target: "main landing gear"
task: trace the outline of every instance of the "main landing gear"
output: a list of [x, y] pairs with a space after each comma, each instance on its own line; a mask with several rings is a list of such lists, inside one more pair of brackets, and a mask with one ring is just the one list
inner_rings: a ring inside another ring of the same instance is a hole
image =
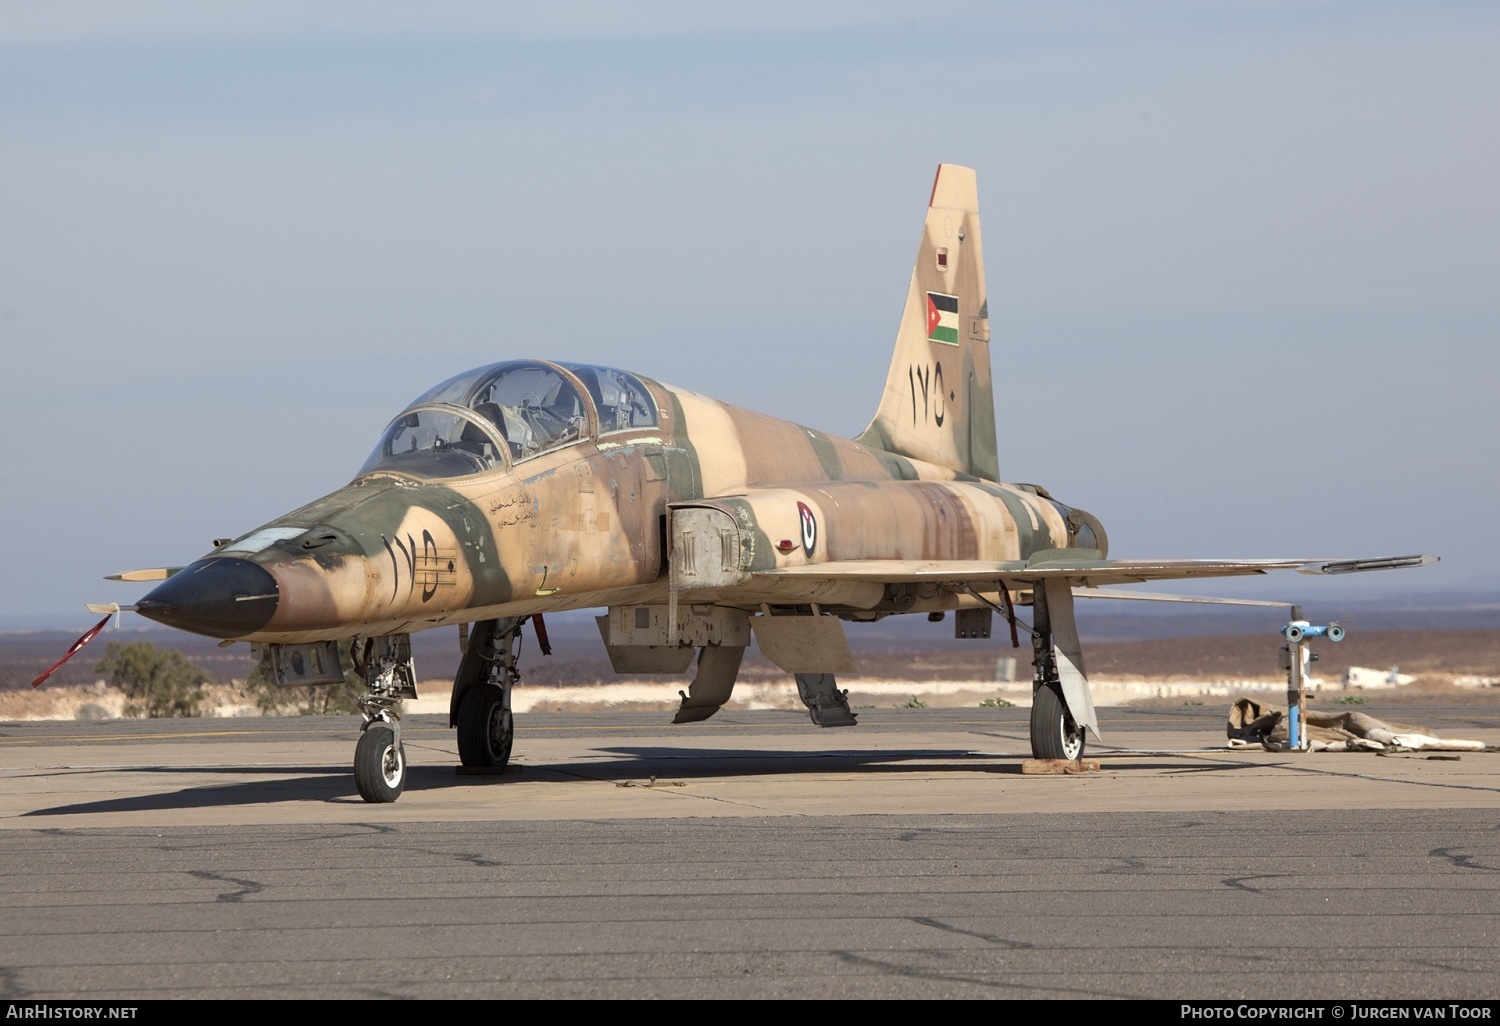
[[456, 675], [450, 714], [450, 726], [456, 726], [460, 760], [464, 768], [498, 770], [507, 766], [511, 754], [514, 736], [514, 722], [511, 707], [511, 692], [520, 675], [517, 666], [525, 616], [477, 622], [472, 628], [464, 658]]
[[1045, 760], [1077, 760], [1083, 755], [1087, 728], [1097, 729], [1073, 615], [1073, 598], [1068, 581], [1054, 579], [1039, 583], [1034, 592], [1034, 623], [1032, 631], [1034, 678], [1030, 728], [1030, 736], [1033, 758]]
[[1085, 743], [1084, 731], [1074, 720], [1056, 683], [1046, 683], [1035, 688], [1030, 723], [1030, 734], [1033, 758], [1052, 760], [1060, 759], [1075, 760], [1081, 758]]

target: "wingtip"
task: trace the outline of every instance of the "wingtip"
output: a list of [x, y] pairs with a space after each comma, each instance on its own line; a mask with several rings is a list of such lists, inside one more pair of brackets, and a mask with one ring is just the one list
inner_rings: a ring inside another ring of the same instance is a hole
[[1411, 555], [1407, 556], [1366, 559], [1323, 561], [1314, 561], [1297, 568], [1298, 572], [1313, 575], [1330, 575], [1381, 570], [1408, 568], [1426, 565], [1440, 561], [1440, 557], [1429, 555]]

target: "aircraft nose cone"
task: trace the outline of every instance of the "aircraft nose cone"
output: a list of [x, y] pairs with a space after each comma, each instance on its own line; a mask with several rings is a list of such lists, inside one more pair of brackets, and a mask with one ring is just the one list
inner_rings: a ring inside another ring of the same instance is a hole
[[275, 613], [280, 592], [275, 578], [261, 566], [244, 559], [222, 557], [201, 560], [182, 569], [137, 602], [136, 609], [141, 615], [165, 625], [191, 632], [226, 639], [252, 633], [265, 625]]

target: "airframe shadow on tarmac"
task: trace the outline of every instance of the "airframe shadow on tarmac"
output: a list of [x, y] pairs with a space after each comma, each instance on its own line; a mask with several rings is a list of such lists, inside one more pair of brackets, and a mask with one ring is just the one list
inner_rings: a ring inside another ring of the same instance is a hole
[[[731, 750], [647, 745], [597, 748], [620, 758], [551, 764], [523, 764], [522, 773], [488, 777], [460, 775], [447, 765], [411, 766], [407, 790], [412, 793], [484, 786], [591, 781], [629, 785], [655, 777], [664, 780], [728, 779], [791, 774], [805, 776], [841, 774], [924, 774], [975, 773], [1020, 775], [1023, 755], [956, 749], [860, 749], [810, 753], [779, 750]], [[172, 778], [183, 774], [275, 777], [50, 806], [22, 813], [23, 818], [217, 808], [292, 802], [358, 802], [346, 766], [248, 766], [142, 767], [133, 772], [150, 777]], [[1177, 763], [1130, 758], [1109, 768], [1135, 771], [1182, 769]], [[1252, 763], [1201, 767], [1204, 771], [1250, 768]], [[71, 773], [118, 773], [111, 770], [78, 770]]]

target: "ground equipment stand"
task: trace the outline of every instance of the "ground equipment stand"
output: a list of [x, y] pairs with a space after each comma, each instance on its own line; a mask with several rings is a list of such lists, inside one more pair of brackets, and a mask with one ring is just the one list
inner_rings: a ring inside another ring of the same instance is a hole
[[1305, 683], [1310, 663], [1317, 660], [1318, 656], [1310, 651], [1311, 638], [1325, 637], [1334, 642], [1340, 642], [1345, 636], [1345, 630], [1337, 623], [1324, 626], [1313, 625], [1303, 618], [1301, 606], [1291, 606], [1291, 620], [1279, 631], [1288, 643], [1280, 649], [1282, 665], [1288, 672], [1287, 702], [1289, 739], [1287, 747], [1292, 750], [1305, 751], [1310, 747], [1305, 725]]

